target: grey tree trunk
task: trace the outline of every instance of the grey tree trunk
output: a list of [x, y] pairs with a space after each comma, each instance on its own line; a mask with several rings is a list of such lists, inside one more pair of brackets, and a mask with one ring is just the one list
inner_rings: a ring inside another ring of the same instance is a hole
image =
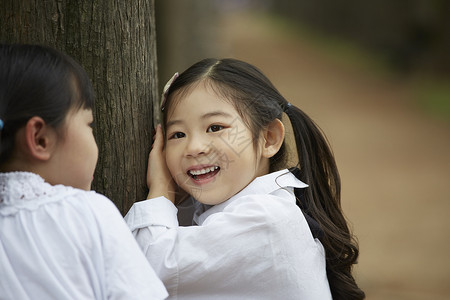
[[60, 0], [32, 1], [24, 0], [1, 0], [0, 11], [0, 42], [32, 43], [49, 45], [72, 56], [84, 67], [92, 81], [96, 97], [96, 106], [94, 111], [95, 125], [94, 131], [99, 149], [99, 159], [92, 189], [112, 199], [122, 213], [126, 213], [134, 201], [145, 199], [147, 191], [145, 178], [148, 155], [152, 140], [152, 130], [153, 110], [158, 98], [156, 43], [154, 8], [154, 0], [136, 0], [132, 1], [110, 0], [80, 0], [76, 1]]

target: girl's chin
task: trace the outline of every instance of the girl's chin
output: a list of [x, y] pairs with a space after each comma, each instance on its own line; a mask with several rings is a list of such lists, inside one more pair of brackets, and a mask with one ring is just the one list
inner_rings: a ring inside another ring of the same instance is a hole
[[197, 201], [203, 204], [208, 205], [216, 205], [226, 201], [229, 198], [217, 197], [217, 189], [210, 187], [206, 185], [195, 185], [188, 181], [188, 184], [184, 184], [180, 185], [181, 189], [183, 190]]
[[226, 201], [228, 199], [213, 199], [205, 197], [206, 195], [204, 197], [194, 198], [199, 202], [206, 205], [211, 205], [211, 206], [220, 204]]

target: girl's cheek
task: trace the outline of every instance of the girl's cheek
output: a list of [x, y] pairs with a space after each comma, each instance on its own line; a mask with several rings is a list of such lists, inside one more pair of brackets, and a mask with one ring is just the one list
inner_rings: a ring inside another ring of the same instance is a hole
[[165, 152], [165, 156], [166, 164], [168, 168], [170, 173], [172, 173], [172, 169], [173, 169], [172, 167], [174, 163], [174, 161], [173, 156], [172, 156], [170, 151], [168, 150], [170, 149], [166, 149]]

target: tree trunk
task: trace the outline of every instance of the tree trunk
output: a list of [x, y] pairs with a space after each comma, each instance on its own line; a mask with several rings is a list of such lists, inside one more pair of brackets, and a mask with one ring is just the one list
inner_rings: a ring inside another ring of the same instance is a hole
[[148, 156], [152, 140], [152, 126], [153, 112], [158, 96], [155, 19], [154, 21], [154, 0], [136, 0], [132, 1], [110, 0], [82, 0], [76, 1], [60, 0], [32, 1], [2, 0], [0, 7], [0, 41], [5, 42], [33, 43], [49, 45], [70, 55], [80, 63], [91, 78], [96, 96], [96, 105], [94, 111], [95, 125], [94, 131], [99, 149], [99, 159], [92, 188], [112, 199], [122, 213], [126, 213], [135, 200], [144, 200], [147, 192], [145, 176]]

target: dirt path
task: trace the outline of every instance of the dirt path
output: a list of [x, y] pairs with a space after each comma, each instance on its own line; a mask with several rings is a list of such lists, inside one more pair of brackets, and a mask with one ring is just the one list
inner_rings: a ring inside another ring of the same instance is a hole
[[354, 68], [342, 66], [327, 59], [302, 41], [300, 37], [293, 39], [269, 26], [258, 17], [244, 14], [235, 14], [224, 18], [220, 38], [223, 42], [224, 55], [231, 56], [247, 61], [259, 67], [274, 83], [285, 97], [300, 107], [314, 119], [326, 133], [334, 150], [343, 181], [343, 207], [359, 239], [361, 252], [359, 264], [356, 268], [356, 278], [371, 300], [404, 299], [450, 299], [450, 127], [449, 123], [439, 122], [420, 112], [411, 105], [408, 87], [400, 82], [384, 81]]

